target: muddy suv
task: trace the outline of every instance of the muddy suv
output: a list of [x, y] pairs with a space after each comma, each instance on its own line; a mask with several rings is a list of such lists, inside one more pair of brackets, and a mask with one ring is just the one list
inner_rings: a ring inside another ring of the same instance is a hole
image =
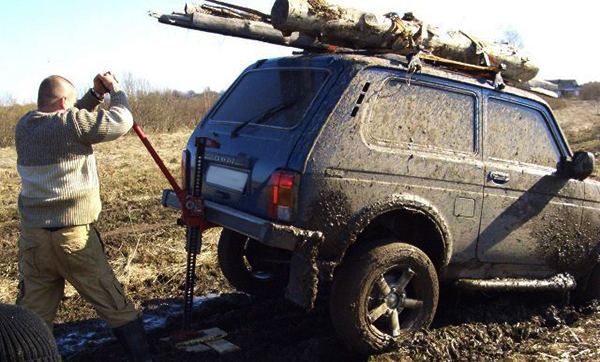
[[[511, 87], [496, 91], [491, 81], [425, 66], [419, 74], [408, 74], [406, 59], [398, 56], [300, 55], [278, 59], [262, 60], [247, 68], [199, 124], [184, 150], [184, 181], [188, 191], [201, 181], [207, 219], [223, 228], [218, 247], [218, 257], [223, 273], [233, 286], [249, 294], [273, 296], [283, 293], [299, 305], [311, 308], [319, 286], [330, 295], [330, 314], [338, 334], [359, 352], [372, 353], [385, 350], [407, 333], [429, 325], [436, 311], [440, 282], [468, 289], [579, 291], [590, 299], [600, 295], [600, 272], [598, 266], [598, 231], [600, 224], [600, 183], [586, 179], [595, 168], [594, 156], [584, 151], [573, 155], [548, 105], [533, 94]], [[221, 143], [218, 150], [207, 149], [201, 180], [195, 180], [194, 159], [198, 156], [195, 145], [197, 137], [209, 137]], [[163, 205], [178, 207], [172, 192], [165, 189]]]

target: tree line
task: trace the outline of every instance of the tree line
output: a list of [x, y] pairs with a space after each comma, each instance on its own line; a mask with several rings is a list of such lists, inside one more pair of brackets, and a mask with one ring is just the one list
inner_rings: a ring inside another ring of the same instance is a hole
[[582, 85], [580, 91], [580, 98], [583, 100], [593, 100], [600, 101], [600, 82], [590, 82]]
[[[183, 92], [172, 90], [151, 90], [149, 87], [129, 84], [124, 81], [124, 87], [128, 95], [129, 104], [134, 118], [143, 128], [147, 132], [174, 132], [180, 130], [191, 130], [197, 125], [199, 120], [204, 116], [219, 97], [220, 93], [212, 91], [208, 88], [199, 94], [193, 91]], [[36, 108], [35, 104], [11, 104], [7, 105], [0, 105], [0, 147], [14, 146], [14, 135], [16, 122], [26, 113]], [[108, 107], [109, 102], [105, 101], [100, 107]]]

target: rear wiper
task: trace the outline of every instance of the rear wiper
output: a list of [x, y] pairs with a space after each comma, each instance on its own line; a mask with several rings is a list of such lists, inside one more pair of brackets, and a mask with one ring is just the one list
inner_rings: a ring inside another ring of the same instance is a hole
[[243, 122], [234, 128], [229, 136], [232, 138], [237, 136], [239, 131], [247, 125], [252, 121], [255, 120], [254, 124], [259, 124], [274, 116], [278, 113], [292, 106], [298, 102], [301, 98], [298, 98], [291, 101], [279, 104], [275, 106], [270, 108], [254, 117], [251, 118]]

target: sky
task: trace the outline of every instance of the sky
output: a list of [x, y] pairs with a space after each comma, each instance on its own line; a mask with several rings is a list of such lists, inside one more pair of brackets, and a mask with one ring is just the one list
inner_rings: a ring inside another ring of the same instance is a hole
[[[0, 8], [0, 103], [18, 102], [23, 103], [34, 102], [39, 84], [47, 75], [58, 74], [72, 80], [81, 95], [91, 85], [94, 75], [108, 70], [119, 76], [141, 80], [155, 89], [171, 89], [200, 92], [208, 88], [218, 91], [226, 89], [243, 69], [259, 59], [289, 55], [295, 49], [164, 25], [147, 15], [150, 10], [159, 13], [183, 12], [185, 1], [173, 0], [131, 0], [75, 1], [36, 0], [26, 1], [4, 0]], [[596, 65], [600, 57], [600, 29], [598, 25], [599, 3], [593, 0], [548, 1], [532, 0], [477, 1], [457, 0], [407, 0], [397, 1], [369, 0], [328, 0], [332, 3], [381, 14], [393, 11], [400, 14], [410, 11], [418, 18], [432, 24], [464, 31], [484, 40], [500, 40], [508, 30], [518, 32], [524, 43], [525, 50], [540, 67], [539, 79], [575, 79], [581, 84], [591, 81], [600, 81], [600, 68]], [[229, 0], [229, 2], [270, 13], [274, 0]]]

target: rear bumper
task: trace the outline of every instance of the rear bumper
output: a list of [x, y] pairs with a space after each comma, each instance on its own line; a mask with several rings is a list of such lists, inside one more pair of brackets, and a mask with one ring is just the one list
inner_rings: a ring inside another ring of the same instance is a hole
[[[297, 228], [274, 223], [217, 203], [209, 201], [204, 201], [205, 216], [208, 221], [247, 236], [269, 246], [293, 251], [296, 248], [300, 234], [309, 235], [316, 232], [303, 230]], [[175, 194], [172, 190], [163, 190], [162, 201], [163, 206], [181, 210], [181, 205]]]
[[[280, 225], [214, 202], [204, 201], [205, 216], [208, 221], [247, 236], [269, 246], [293, 251], [290, 267], [290, 279], [286, 291], [286, 297], [302, 307], [310, 309], [314, 306], [317, 292], [318, 274], [317, 258], [318, 250], [324, 239], [323, 233], [316, 231], [304, 230], [292, 226]], [[181, 204], [172, 190], [163, 190], [162, 205], [181, 210]]]

